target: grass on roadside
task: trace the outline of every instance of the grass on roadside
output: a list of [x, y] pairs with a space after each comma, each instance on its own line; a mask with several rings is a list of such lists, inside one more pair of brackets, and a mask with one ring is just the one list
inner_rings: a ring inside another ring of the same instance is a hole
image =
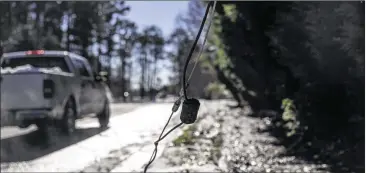
[[[200, 128], [200, 122], [199, 120], [196, 124], [192, 125], [189, 126], [182, 131], [181, 135], [174, 139], [172, 143], [175, 147], [189, 148], [193, 146], [199, 146], [195, 152], [193, 153], [207, 153], [197, 157], [203, 157], [203, 155], [204, 155], [206, 162], [212, 162], [216, 165], [221, 156], [221, 147], [223, 142], [222, 135], [219, 129], [216, 129], [221, 127], [217, 126], [218, 122], [214, 123], [208, 128], [209, 129], [205, 128], [204, 129]], [[220, 132], [213, 134], [215, 135], [210, 135], [210, 133], [216, 131], [214, 130], [218, 130]], [[192, 152], [190, 155], [194, 155]]]
[[179, 136], [175, 139], [173, 141], [174, 146], [189, 145], [194, 143], [194, 135], [193, 135], [196, 129], [194, 125], [190, 125], [192, 126], [188, 126], [188, 128], [184, 129], [181, 135]]

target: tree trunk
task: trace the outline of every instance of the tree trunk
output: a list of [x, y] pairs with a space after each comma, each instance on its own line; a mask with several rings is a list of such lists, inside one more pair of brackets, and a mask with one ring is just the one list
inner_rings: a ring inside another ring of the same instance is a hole
[[218, 78], [228, 89], [234, 98], [237, 102], [237, 106], [239, 107], [243, 107], [245, 102], [243, 98], [240, 93], [240, 92], [230, 80], [231, 79], [228, 79], [222, 70], [217, 66], [214, 67], [217, 73]]
[[40, 12], [41, 14], [40, 4], [38, 4], [43, 2], [39, 2], [37, 3], [36, 4], [36, 12], [35, 10], [36, 16], [35, 22], [36, 28], [36, 41], [35, 45], [37, 46], [34, 46], [38, 49], [40, 49], [40, 38], [41, 36], [40, 29], [41, 31], [40, 26]]
[[125, 60], [126, 54], [124, 51], [125, 50], [121, 50], [123, 51], [121, 55], [121, 84], [122, 82], [121, 86], [122, 96], [124, 102], [126, 102], [126, 97], [124, 93], [126, 92], [126, 82], [125, 78], [126, 74], [125, 76], [126, 68], [126, 64]]
[[[132, 70], [132, 63], [129, 63], [128, 66], [129, 70], [128, 68], [129, 72], [127, 76], [126, 80], [128, 84], [128, 87], [126, 84], [126, 86], [128, 89], [128, 91], [131, 91], [131, 84]], [[132, 101], [132, 94], [131, 96], [132, 93], [129, 94], [130, 101]]]
[[140, 89], [140, 95], [141, 99], [144, 99], [145, 95], [145, 84], [146, 80], [145, 82], [146, 78], [145, 80], [146, 71], [146, 67], [147, 55], [145, 51], [143, 54], [143, 57], [141, 59], [141, 63], [140, 61], [142, 70], [141, 73]]
[[9, 28], [12, 28], [12, 2], [8, 2], [9, 10], [8, 22]]
[[150, 97], [152, 101], [154, 98], [154, 91], [156, 90], [155, 85], [156, 76], [157, 70], [157, 58], [155, 58], [154, 61], [153, 66], [154, 64], [152, 78], [151, 82], [150, 91]]
[[66, 50], [70, 52], [70, 29], [71, 19], [70, 15], [71, 16], [69, 11], [68, 9], [67, 16], [67, 24], [66, 39]]

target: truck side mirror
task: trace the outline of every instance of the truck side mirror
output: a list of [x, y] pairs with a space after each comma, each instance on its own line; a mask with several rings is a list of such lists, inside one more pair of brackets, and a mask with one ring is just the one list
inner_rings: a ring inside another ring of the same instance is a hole
[[98, 75], [95, 75], [94, 78], [95, 81], [98, 82], [102, 82], [102, 77]]
[[96, 82], [102, 82], [107, 80], [106, 76], [107, 76], [108, 73], [104, 71], [100, 71], [102, 72], [94, 72], [94, 78]]

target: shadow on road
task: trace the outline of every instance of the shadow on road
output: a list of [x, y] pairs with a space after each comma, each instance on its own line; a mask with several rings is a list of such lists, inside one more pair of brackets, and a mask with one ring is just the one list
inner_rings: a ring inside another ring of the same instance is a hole
[[272, 144], [272, 145], [283, 146], [287, 148], [286, 156], [294, 156], [310, 163], [321, 164], [328, 164], [330, 172], [365, 172], [365, 135], [364, 131], [365, 127], [364, 122], [358, 122], [343, 128], [342, 131], [337, 134], [333, 134], [329, 132], [325, 133], [327, 135], [315, 135], [316, 133], [307, 132], [301, 136], [298, 134], [291, 137], [286, 136], [286, 132], [283, 127], [283, 124], [275, 125], [278, 123], [282, 123], [282, 116], [274, 111], [265, 111], [260, 114], [251, 114], [250, 117], [265, 118], [269, 118], [272, 125], [269, 125], [263, 129], [256, 129], [260, 133], [268, 133], [279, 140], [278, 142]]
[[67, 147], [72, 145], [103, 132], [108, 129], [92, 128], [84, 128], [82, 129], [76, 129], [75, 133], [71, 136], [63, 136], [55, 132], [51, 132], [49, 138], [39, 131], [34, 131], [27, 134], [22, 135], [5, 139], [1, 139], [1, 163], [11, 162], [15, 162], [28, 161], [36, 159]]

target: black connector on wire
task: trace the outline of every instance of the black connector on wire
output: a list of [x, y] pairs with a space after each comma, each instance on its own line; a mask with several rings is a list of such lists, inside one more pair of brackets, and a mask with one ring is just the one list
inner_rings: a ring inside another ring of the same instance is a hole
[[186, 73], [189, 62], [190, 61], [193, 54], [195, 48], [200, 37], [209, 12], [210, 8], [213, 4], [213, 1], [210, 1], [208, 4], [200, 27], [198, 33], [192, 46], [186, 61], [185, 64], [183, 72], [183, 85], [182, 87], [184, 100], [183, 104], [180, 118], [182, 122], [175, 126], [164, 135], [163, 134], [171, 119], [174, 112], [176, 112], [179, 108], [181, 102], [182, 96], [179, 97], [175, 102], [172, 108], [172, 112], [159, 137], [157, 141], [155, 143], [154, 141], [155, 148], [149, 161], [147, 165], [145, 166], [144, 173], [146, 173], [148, 168], [152, 163], [155, 159], [158, 151], [158, 143], [163, 139], [170, 133], [179, 127], [184, 124], [191, 124], [195, 122], [197, 118], [198, 111], [200, 106], [200, 104], [198, 100], [194, 98], [190, 98], [190, 100], [187, 96], [187, 88], [189, 84], [187, 83], [186, 82]]
[[200, 106], [200, 102], [197, 99], [193, 98], [188, 98], [187, 93], [187, 87], [186, 76], [187, 69], [192, 56], [197, 44], [202, 32], [210, 10], [210, 7], [213, 6], [214, 1], [210, 1], [207, 6], [204, 16], [202, 21], [197, 35], [186, 60], [183, 71], [183, 87], [182, 85], [184, 97], [185, 99], [183, 103], [182, 110], [180, 118], [183, 123], [186, 124], [191, 124], [195, 122], [197, 118], [198, 111]]
[[180, 117], [181, 121], [185, 124], [191, 124], [195, 122], [197, 118], [198, 111], [200, 106], [200, 101], [194, 98], [188, 98], [187, 93], [187, 87], [188, 83], [186, 81], [186, 71], [192, 56], [197, 44], [203, 30], [210, 8], [213, 4], [213, 1], [210, 1], [207, 6], [204, 16], [202, 21], [197, 35], [189, 53], [188, 57], [187, 57], [183, 71], [183, 85], [182, 87], [185, 100], [184, 100]]

